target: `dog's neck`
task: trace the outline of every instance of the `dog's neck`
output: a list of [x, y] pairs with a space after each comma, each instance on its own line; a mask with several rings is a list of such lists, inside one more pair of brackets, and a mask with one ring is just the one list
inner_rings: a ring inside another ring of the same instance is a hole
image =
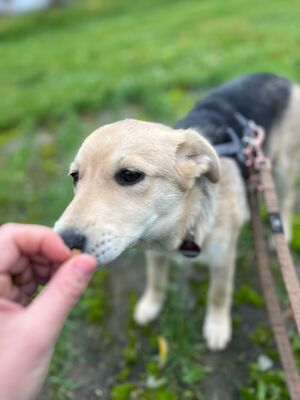
[[184, 198], [177, 208], [161, 219], [153, 228], [144, 240], [148, 247], [160, 251], [172, 251], [177, 250], [186, 239], [192, 239], [200, 249], [205, 239], [211, 230], [216, 218], [217, 210], [218, 185], [208, 182], [206, 178], [203, 178], [186, 193]]
[[217, 198], [218, 186], [209, 182], [203, 177], [201, 182], [199, 181], [187, 195], [187, 199], [181, 221], [182, 231], [182, 236], [179, 241], [179, 243], [175, 243], [175, 248], [178, 248], [185, 239], [193, 240], [197, 246], [201, 247], [205, 239], [211, 230], [216, 218], [217, 206]]

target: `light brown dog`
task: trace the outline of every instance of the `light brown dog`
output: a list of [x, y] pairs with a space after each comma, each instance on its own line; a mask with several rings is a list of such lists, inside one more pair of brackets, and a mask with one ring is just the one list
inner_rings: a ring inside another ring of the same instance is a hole
[[[192, 238], [202, 252], [192, 260], [209, 264], [211, 277], [203, 332], [209, 348], [213, 350], [223, 349], [231, 338], [231, 319], [230, 314], [237, 241], [240, 229], [249, 216], [244, 182], [236, 162], [230, 158], [219, 158], [211, 144], [196, 129], [174, 129], [160, 124], [133, 120], [125, 120], [101, 127], [90, 135], [83, 143], [70, 167], [70, 173], [74, 179], [75, 197], [55, 225], [55, 230], [61, 234], [70, 247], [78, 247], [95, 256], [100, 264], [108, 263], [120, 255], [129, 246], [134, 244], [146, 247], [147, 271], [147, 287], [135, 310], [135, 321], [140, 324], [146, 324], [157, 317], [164, 303], [167, 287], [169, 258], [179, 260], [185, 257], [178, 251], [185, 238]], [[272, 127], [267, 151], [275, 162], [275, 169], [287, 235], [291, 235], [289, 217], [292, 205], [294, 180], [298, 170], [296, 152], [300, 147], [300, 119], [297, 112], [300, 102], [300, 90], [296, 86], [291, 89], [289, 102], [285, 111]]]

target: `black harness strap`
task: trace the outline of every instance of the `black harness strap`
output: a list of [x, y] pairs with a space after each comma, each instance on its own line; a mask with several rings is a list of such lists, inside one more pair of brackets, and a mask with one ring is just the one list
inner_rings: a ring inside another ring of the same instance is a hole
[[228, 136], [228, 140], [224, 143], [218, 144], [213, 144], [213, 146], [217, 152], [220, 157], [229, 157], [234, 159], [237, 163], [245, 180], [249, 179], [248, 178], [248, 169], [246, 165], [246, 159], [245, 150], [250, 140], [253, 136], [254, 128], [256, 126], [254, 122], [245, 118], [239, 112], [234, 113], [234, 117], [241, 126], [242, 130], [242, 135], [240, 135], [231, 127], [227, 128], [226, 132]]
[[[220, 157], [229, 157], [234, 159], [239, 166], [242, 175], [245, 180], [247, 180], [249, 176], [249, 171], [246, 164], [247, 158], [245, 150], [254, 134], [256, 126], [254, 122], [247, 119], [238, 113], [234, 113], [234, 117], [242, 127], [242, 135], [240, 135], [231, 127], [227, 128], [226, 132], [229, 140], [224, 143], [213, 144], [213, 146]], [[201, 249], [195, 241], [193, 236], [189, 234], [189, 237], [186, 237], [178, 249], [183, 255], [189, 258], [197, 257], [201, 253]]]

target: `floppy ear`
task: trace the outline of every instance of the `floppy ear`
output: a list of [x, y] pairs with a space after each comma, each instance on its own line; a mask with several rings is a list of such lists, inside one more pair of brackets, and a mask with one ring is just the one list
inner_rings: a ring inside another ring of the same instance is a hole
[[184, 181], [186, 185], [191, 186], [191, 181], [202, 176], [206, 176], [211, 182], [216, 183], [220, 178], [221, 169], [218, 155], [210, 143], [205, 138], [195, 131], [189, 130], [183, 130], [183, 141], [178, 145], [176, 154], [177, 158], [177, 164], [176, 169], [180, 176]]

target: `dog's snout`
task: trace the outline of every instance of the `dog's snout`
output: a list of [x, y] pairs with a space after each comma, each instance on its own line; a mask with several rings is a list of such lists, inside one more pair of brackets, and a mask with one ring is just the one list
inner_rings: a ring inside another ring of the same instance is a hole
[[74, 230], [68, 230], [60, 233], [61, 238], [62, 238], [65, 243], [70, 249], [74, 249], [75, 248], [80, 250], [84, 250], [84, 248], [86, 241], [86, 236], [79, 232]]

